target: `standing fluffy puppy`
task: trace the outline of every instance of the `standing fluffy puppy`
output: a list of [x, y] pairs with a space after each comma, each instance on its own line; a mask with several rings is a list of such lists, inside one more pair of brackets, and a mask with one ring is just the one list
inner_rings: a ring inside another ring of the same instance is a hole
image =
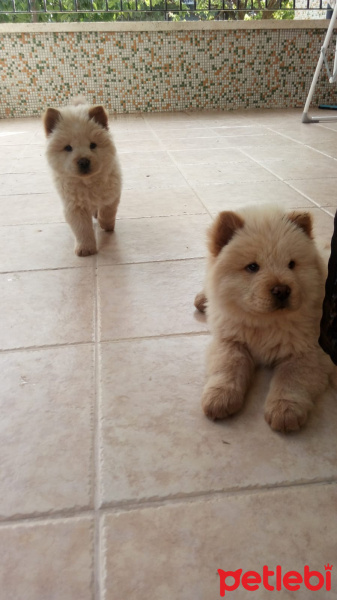
[[258, 365], [273, 367], [273, 375], [265, 406], [265, 418], [273, 429], [281, 431], [295, 430], [304, 424], [315, 401], [324, 391], [335, 368], [330, 359], [318, 345], [319, 331], [326, 271], [312, 238], [311, 214], [294, 212], [287, 214], [275, 206], [249, 207], [238, 212], [221, 212], [209, 230], [209, 256], [205, 292], [196, 297], [195, 304], [200, 311], [205, 309], [213, 338], [209, 349], [207, 381], [203, 392], [202, 403], [205, 414], [212, 419], [222, 419], [240, 410]]
[[75, 252], [79, 257], [97, 253], [96, 241], [92, 221], [93, 215], [97, 218], [100, 226], [107, 231], [113, 231], [121, 192], [121, 172], [114, 144], [108, 129], [108, 115], [102, 106], [91, 107], [79, 99], [74, 101], [74, 105], [60, 109], [48, 108], [43, 119], [48, 142], [47, 147], [47, 159], [52, 169], [56, 186], [64, 205], [65, 217], [76, 238]]

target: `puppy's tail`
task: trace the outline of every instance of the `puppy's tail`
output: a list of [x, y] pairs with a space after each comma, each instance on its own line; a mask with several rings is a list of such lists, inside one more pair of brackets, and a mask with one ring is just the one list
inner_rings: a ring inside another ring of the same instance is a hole
[[75, 106], [82, 105], [86, 105], [87, 103], [87, 102], [84, 96], [79, 95], [71, 99], [71, 104]]
[[204, 290], [196, 295], [194, 302], [194, 305], [199, 311], [204, 313], [206, 311], [207, 301], [207, 300]]

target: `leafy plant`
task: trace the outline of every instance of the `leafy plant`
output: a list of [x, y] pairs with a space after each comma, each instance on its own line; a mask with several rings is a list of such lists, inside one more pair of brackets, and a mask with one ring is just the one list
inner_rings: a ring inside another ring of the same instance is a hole
[[150, 0], [46, 0], [30, 0], [31, 12], [29, 12], [28, 0], [15, 0], [16, 13], [15, 13], [13, 0], [0, 0], [0, 22], [12, 22], [17, 23], [32, 22], [66, 22], [133, 21], [165, 20], [174, 21], [205, 20], [241, 20], [264, 19], [294, 19], [294, 14], [292, 0]]

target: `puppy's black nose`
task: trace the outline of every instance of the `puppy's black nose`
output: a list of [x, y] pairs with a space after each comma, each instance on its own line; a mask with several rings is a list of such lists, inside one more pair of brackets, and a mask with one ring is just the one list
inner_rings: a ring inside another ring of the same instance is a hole
[[278, 301], [283, 302], [288, 298], [291, 292], [290, 286], [286, 285], [278, 285], [271, 289], [271, 291], [272, 295], [276, 297], [274, 298], [278, 300]]
[[90, 160], [86, 158], [80, 158], [77, 163], [80, 171], [82, 173], [88, 173], [90, 169]]

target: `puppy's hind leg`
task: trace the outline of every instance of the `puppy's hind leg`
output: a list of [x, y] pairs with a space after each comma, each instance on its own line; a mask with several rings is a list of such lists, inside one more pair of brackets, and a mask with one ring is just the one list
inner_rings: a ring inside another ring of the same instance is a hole
[[86, 256], [94, 254], [97, 252], [96, 242], [91, 215], [87, 210], [77, 208], [73, 209], [69, 208], [65, 212], [65, 217], [75, 236], [76, 240], [75, 253], [79, 256]]
[[118, 207], [118, 201], [113, 204], [109, 205], [104, 205], [103, 207], [99, 208], [97, 216], [98, 222], [101, 228], [106, 231], [110, 232], [114, 231], [115, 225], [116, 216]]
[[243, 405], [245, 397], [255, 370], [255, 366], [251, 356], [244, 346], [238, 343], [219, 340], [214, 340], [209, 348], [208, 363], [208, 379], [203, 391], [202, 401], [202, 405], [205, 415], [212, 419], [223, 419], [240, 410]]

